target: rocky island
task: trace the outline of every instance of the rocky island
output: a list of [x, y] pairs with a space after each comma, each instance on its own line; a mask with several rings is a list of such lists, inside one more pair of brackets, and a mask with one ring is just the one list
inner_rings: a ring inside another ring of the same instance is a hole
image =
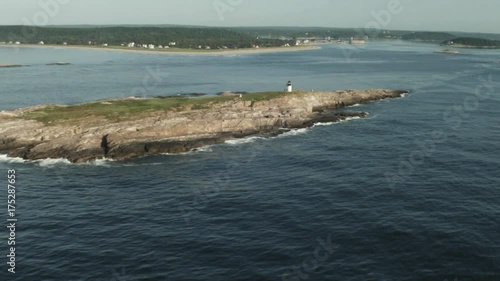
[[335, 122], [354, 116], [363, 117], [367, 114], [363, 112], [347, 113], [338, 109], [352, 105], [366, 103], [384, 99], [401, 97], [408, 91], [398, 90], [375, 89], [377, 90], [350, 90], [330, 92], [312, 92], [298, 91], [290, 93], [282, 92], [255, 93], [198, 97], [178, 97], [132, 98], [106, 100], [72, 106], [58, 105], [43, 105], [15, 110], [0, 112], [0, 152], [10, 156], [31, 160], [51, 158], [65, 158], [74, 163], [85, 162], [105, 158], [121, 160], [142, 156], [169, 153], [182, 153], [204, 146], [223, 142], [230, 139], [256, 135], [277, 135], [292, 129], [309, 127], [318, 122]]

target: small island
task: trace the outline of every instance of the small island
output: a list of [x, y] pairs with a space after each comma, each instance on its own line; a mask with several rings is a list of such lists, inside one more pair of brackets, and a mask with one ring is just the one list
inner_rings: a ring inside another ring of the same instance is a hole
[[12, 64], [0, 64], [0, 68], [12, 68], [19, 67], [23, 67], [26, 65]]
[[280, 92], [246, 93], [240, 92], [214, 96], [190, 97], [182, 96], [147, 98], [132, 98], [105, 100], [78, 105], [43, 105], [9, 111], [0, 111], [0, 152], [10, 156], [31, 160], [54, 158], [64, 158], [75, 163], [85, 162], [105, 158], [122, 160], [143, 156], [170, 153], [183, 153], [203, 146], [225, 142], [227, 140], [257, 135], [275, 136], [293, 129], [310, 127], [319, 122], [336, 122], [352, 117], [363, 117], [367, 114], [363, 112], [348, 112], [336, 110], [345, 107], [386, 99], [402, 97], [408, 91], [380, 89], [321, 92], [291, 91], [291, 83], [286, 91]]

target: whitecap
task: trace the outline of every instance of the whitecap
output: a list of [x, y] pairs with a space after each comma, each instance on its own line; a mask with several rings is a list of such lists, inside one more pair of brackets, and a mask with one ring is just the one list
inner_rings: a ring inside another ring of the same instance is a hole
[[64, 158], [59, 158], [57, 159], [45, 159], [33, 161], [33, 162], [38, 163], [39, 166], [42, 167], [49, 167], [54, 166], [60, 164], [72, 164], [70, 161]]
[[194, 153], [203, 152], [211, 152], [213, 151], [212, 146], [203, 146], [205, 147], [196, 148], [190, 151], [190, 152]]
[[283, 137], [294, 136], [303, 134], [307, 133], [308, 129], [309, 128], [303, 128], [301, 129], [297, 129], [291, 130], [280, 135], [277, 137]]
[[341, 120], [334, 122], [319, 122], [314, 124], [313, 127], [322, 126], [328, 126], [341, 123], [349, 122], [349, 121], [362, 119], [362, 117], [356, 116], [352, 117], [349, 117], [342, 120]]
[[102, 159], [98, 159], [88, 162], [75, 164], [78, 165], [85, 165], [96, 166], [107, 167], [112, 162], [116, 162], [116, 160], [108, 158], [100, 158]]
[[247, 137], [249, 138], [233, 139], [225, 141], [225, 144], [232, 145], [237, 145], [251, 143], [256, 141], [260, 139], [265, 139], [261, 137]]
[[0, 162], [9, 163], [24, 163], [28, 161], [26, 160], [21, 158], [15, 157], [8, 157], [7, 155], [1, 154], [0, 155]]

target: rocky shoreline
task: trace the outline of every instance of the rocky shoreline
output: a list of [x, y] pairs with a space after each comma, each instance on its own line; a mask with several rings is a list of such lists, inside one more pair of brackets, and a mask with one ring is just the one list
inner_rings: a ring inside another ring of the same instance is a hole
[[[366, 117], [366, 112], [340, 112], [335, 109], [391, 98], [402, 97], [408, 91], [378, 89], [376, 90], [351, 90], [331, 92], [300, 92], [268, 98], [261, 96], [254, 99], [249, 96], [220, 97], [220, 101], [213, 98], [202, 106], [197, 103], [206, 97], [188, 98], [197, 104], [188, 104], [168, 110], [146, 109], [139, 112], [127, 112], [127, 118], [113, 119], [106, 115], [85, 114], [75, 119], [48, 121], [51, 113], [67, 106], [53, 106], [45, 105], [9, 111], [0, 111], [0, 153], [29, 160], [64, 158], [76, 164], [104, 158], [124, 160], [142, 156], [170, 153], [181, 153], [205, 146], [224, 142], [231, 139], [257, 135], [276, 136], [289, 130], [309, 127], [319, 122], [337, 122], [352, 117]], [[110, 109], [125, 100], [109, 100], [96, 103], [100, 106], [110, 106]], [[88, 110], [86, 104], [74, 110]], [[159, 99], [146, 99], [147, 102], [155, 102]]]

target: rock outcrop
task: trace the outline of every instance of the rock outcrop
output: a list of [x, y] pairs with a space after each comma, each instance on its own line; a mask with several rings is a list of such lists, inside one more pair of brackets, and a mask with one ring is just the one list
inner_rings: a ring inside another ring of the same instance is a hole
[[180, 153], [204, 146], [253, 135], [277, 135], [289, 129], [309, 127], [318, 122], [335, 122], [354, 116], [365, 116], [364, 112], [350, 113], [341, 112], [334, 110], [351, 105], [366, 103], [383, 99], [400, 97], [407, 91], [395, 90], [349, 90], [333, 92], [304, 92], [281, 96], [267, 100], [250, 100], [236, 96], [222, 102], [211, 103], [209, 107], [198, 109], [188, 106], [182, 110], [152, 110], [136, 113], [126, 120], [113, 121], [103, 116], [89, 116], [68, 122], [45, 123], [34, 118], [29, 114], [48, 106], [41, 106], [0, 112], [0, 151], [10, 156], [33, 160], [49, 158], [65, 158], [72, 162], [85, 162], [105, 157], [120, 160], [142, 156], [166, 153]]

